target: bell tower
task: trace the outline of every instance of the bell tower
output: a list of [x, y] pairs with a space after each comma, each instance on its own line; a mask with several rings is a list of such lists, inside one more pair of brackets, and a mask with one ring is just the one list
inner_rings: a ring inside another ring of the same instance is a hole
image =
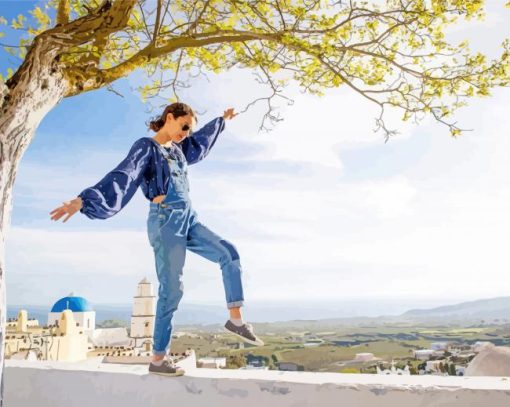
[[153, 293], [152, 283], [145, 278], [139, 282], [136, 295], [134, 297], [131, 321], [131, 327], [130, 336], [132, 345], [136, 348], [143, 348], [142, 351], [150, 351], [150, 347], [149, 345], [153, 343], [153, 337], [155, 317], [156, 298]]

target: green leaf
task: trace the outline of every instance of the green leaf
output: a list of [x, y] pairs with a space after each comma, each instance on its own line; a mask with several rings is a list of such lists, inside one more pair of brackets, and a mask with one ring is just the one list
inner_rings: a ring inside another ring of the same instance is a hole
[[17, 17], [17, 19], [13, 19], [11, 25], [11, 27], [15, 29], [19, 29], [23, 28], [23, 23], [25, 19], [26, 21], [26, 17], [21, 14], [20, 13]]

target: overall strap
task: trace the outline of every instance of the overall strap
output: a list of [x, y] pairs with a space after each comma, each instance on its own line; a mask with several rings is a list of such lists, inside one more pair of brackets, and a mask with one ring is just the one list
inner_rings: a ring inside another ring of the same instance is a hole
[[165, 147], [161, 145], [159, 145], [159, 149], [166, 160], [175, 160], [175, 152], [172, 150], [175, 148], [169, 147]]
[[173, 159], [177, 161], [181, 161], [186, 162], [186, 158], [179, 145], [173, 144], [172, 147], [166, 148], [165, 149], [169, 155], [171, 159]]

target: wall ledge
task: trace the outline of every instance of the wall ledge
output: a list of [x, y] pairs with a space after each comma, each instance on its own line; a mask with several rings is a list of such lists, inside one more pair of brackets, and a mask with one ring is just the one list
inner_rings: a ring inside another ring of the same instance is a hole
[[33, 406], [36, 401], [38, 407], [82, 407], [94, 405], [133, 407], [143, 404], [147, 406], [168, 406], [170, 402], [179, 402], [186, 406], [238, 406], [241, 399], [243, 407], [256, 406], [316, 406], [336, 405], [340, 402], [352, 406], [373, 406], [376, 402], [378, 407], [406, 405], [435, 406], [458, 406], [475, 405], [510, 406], [510, 377], [483, 377], [408, 376], [248, 370], [194, 368], [191, 364], [195, 361], [194, 356], [186, 367], [186, 376], [174, 378], [148, 374], [147, 365], [134, 365], [101, 363], [101, 357], [80, 362], [61, 362], [49, 361], [5, 360], [5, 383], [4, 398], [7, 407]]

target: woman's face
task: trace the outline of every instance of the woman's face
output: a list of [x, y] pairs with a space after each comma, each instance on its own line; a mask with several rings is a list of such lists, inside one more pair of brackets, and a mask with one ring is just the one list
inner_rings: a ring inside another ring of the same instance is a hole
[[168, 113], [165, 125], [169, 138], [172, 142], [179, 143], [189, 136], [194, 129], [195, 121], [192, 115], [188, 114], [184, 116], [181, 116], [176, 119], [175, 120], [172, 113]]

